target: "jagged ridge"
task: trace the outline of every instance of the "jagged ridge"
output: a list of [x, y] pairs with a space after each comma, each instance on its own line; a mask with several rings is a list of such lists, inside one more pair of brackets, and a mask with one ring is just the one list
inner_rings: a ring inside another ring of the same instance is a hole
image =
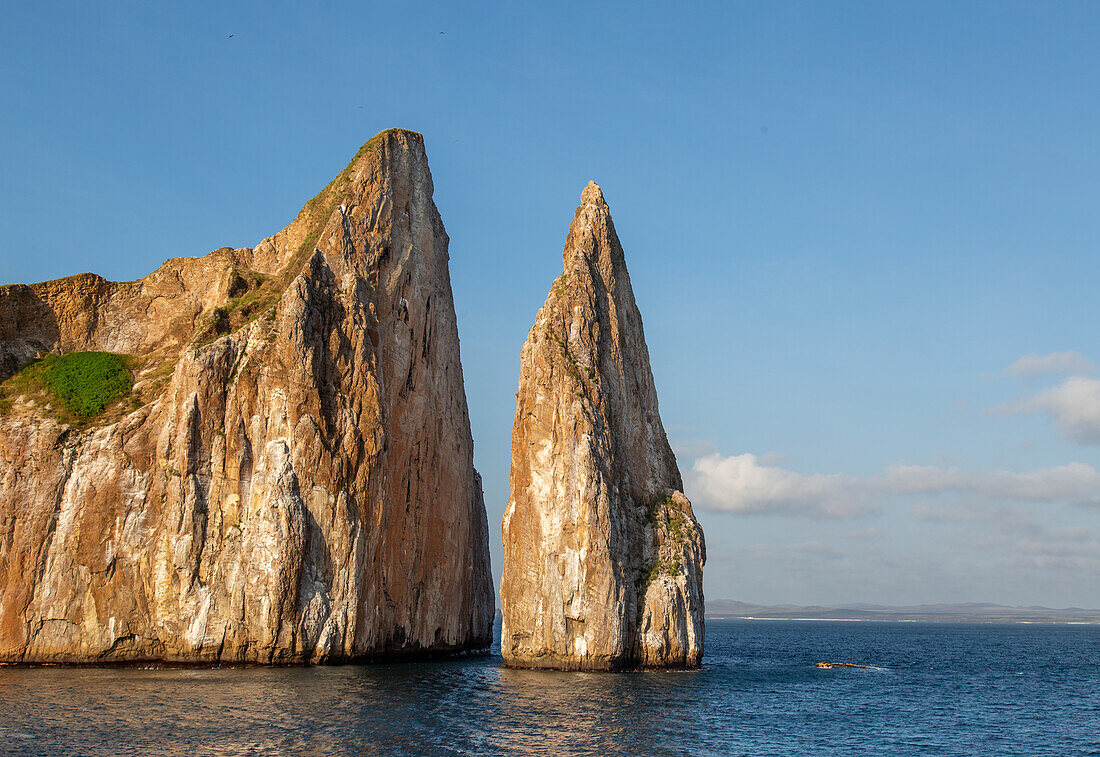
[[447, 264], [447, 237], [432, 199], [432, 183], [420, 134], [392, 129], [368, 141], [348, 166], [282, 231], [251, 248], [218, 250], [204, 257], [172, 259], [140, 281], [113, 283], [90, 274], [40, 284], [0, 287], [0, 369], [9, 374], [39, 353], [97, 350], [139, 356], [135, 395], [145, 404], [134, 412], [124, 405], [100, 427], [81, 432], [43, 413], [40, 405], [17, 397], [0, 422], [0, 660], [77, 662], [155, 659], [187, 661], [302, 662], [449, 653], [486, 647], [490, 643], [493, 602], [480, 479], [475, 471]]

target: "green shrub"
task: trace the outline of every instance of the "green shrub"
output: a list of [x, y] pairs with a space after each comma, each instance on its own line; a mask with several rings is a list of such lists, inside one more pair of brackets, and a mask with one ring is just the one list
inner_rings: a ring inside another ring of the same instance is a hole
[[244, 294], [231, 299], [223, 306], [213, 308], [202, 327], [196, 332], [191, 343], [194, 348], [206, 346], [222, 336], [236, 331], [260, 317], [266, 311], [268, 315], [267, 321], [273, 320], [275, 310], [280, 294], [270, 290], [267, 278], [260, 281], [260, 289], [246, 290]]
[[79, 421], [88, 421], [97, 416], [115, 400], [131, 393], [134, 381], [130, 366], [131, 360], [128, 356], [104, 352], [77, 352], [61, 356], [49, 355], [29, 365], [12, 379], [16, 384], [25, 384], [28, 388], [44, 390], [55, 399], [73, 416]]

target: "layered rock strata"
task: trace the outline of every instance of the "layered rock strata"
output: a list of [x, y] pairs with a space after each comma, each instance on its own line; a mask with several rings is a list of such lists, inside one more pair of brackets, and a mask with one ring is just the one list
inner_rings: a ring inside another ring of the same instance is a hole
[[7, 390], [0, 434], [0, 661], [109, 662], [148, 660], [199, 662], [294, 663], [436, 655], [488, 647], [494, 608], [481, 480], [475, 470], [448, 267], [448, 238], [432, 198], [433, 184], [420, 134], [392, 129], [369, 140], [342, 173], [283, 230], [250, 249], [221, 249], [201, 258], [172, 259], [140, 281], [116, 283], [88, 274], [31, 286], [0, 286], [0, 380], [44, 352], [106, 351], [134, 356], [136, 382], [132, 396], [89, 425], [66, 420], [48, 399]]
[[504, 561], [501, 594], [503, 619], [502, 652], [508, 666], [605, 670], [698, 666], [704, 643], [702, 572], [705, 555], [704, 537], [682, 488], [681, 477], [662, 426], [643, 328], [621, 247], [600, 188], [591, 182], [583, 193], [563, 250], [564, 272], [554, 283], [523, 347], [512, 443], [511, 494], [503, 521]]

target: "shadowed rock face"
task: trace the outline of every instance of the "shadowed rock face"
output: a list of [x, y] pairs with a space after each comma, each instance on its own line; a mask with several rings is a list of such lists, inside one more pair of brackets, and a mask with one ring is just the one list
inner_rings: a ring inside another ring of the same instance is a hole
[[201, 258], [173, 259], [139, 282], [113, 283], [89, 274], [36, 285], [0, 287], [0, 380], [41, 352], [107, 350], [141, 358], [135, 389], [141, 408], [124, 407], [99, 427], [71, 429], [30, 399], [15, 397], [0, 424], [0, 660], [81, 662], [145, 660], [292, 663], [446, 654], [489, 647], [494, 607], [481, 481], [472, 464], [472, 446], [448, 267], [448, 239], [432, 198], [433, 186], [420, 134], [391, 129], [368, 142], [349, 166], [282, 231], [251, 249], [222, 249]]
[[512, 443], [511, 495], [503, 521], [504, 561], [501, 595], [503, 618], [502, 653], [509, 666], [575, 669], [691, 667], [699, 664], [703, 649], [702, 567], [705, 560], [704, 543], [661, 423], [645, 338], [619, 241], [600, 188], [591, 182], [583, 193], [563, 251], [564, 273], [556, 280], [523, 347]]

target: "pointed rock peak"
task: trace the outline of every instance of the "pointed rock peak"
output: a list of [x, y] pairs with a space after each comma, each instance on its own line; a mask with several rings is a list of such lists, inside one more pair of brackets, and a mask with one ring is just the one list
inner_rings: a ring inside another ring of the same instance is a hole
[[564, 272], [554, 283], [522, 349], [519, 386], [512, 440], [510, 497], [503, 521], [504, 561], [501, 591], [502, 655], [509, 666], [578, 669], [695, 667], [702, 656], [704, 640], [702, 578], [705, 544], [662, 425], [641, 317], [631, 286], [623, 252], [600, 187], [590, 182], [583, 192], [563, 250]]
[[380, 132], [364, 143], [349, 164], [349, 168], [354, 165], [364, 156], [373, 151], [380, 151], [387, 148], [424, 154], [424, 144], [423, 135], [414, 131], [398, 128], [390, 128]]
[[380, 164], [383, 170], [392, 170], [402, 165], [408, 165], [410, 158], [413, 163], [426, 162], [423, 134], [404, 129], [392, 128], [378, 133], [362, 145], [342, 171], [316, 196], [302, 210], [308, 210], [318, 204], [325, 205], [324, 201], [335, 199], [335, 195], [346, 195], [348, 191], [356, 188], [354, 180], [361, 170], [375, 164]]
[[391, 171], [409, 163], [426, 162], [426, 156], [423, 135], [413, 131], [396, 128], [392, 128], [380, 132], [363, 144], [346, 166], [312, 202], [326, 195], [347, 190], [352, 188], [352, 181], [361, 170], [377, 163], [386, 171]]
[[588, 205], [594, 205], [607, 207], [607, 205], [600, 186], [591, 180], [581, 194], [581, 203]]
[[[329, 184], [303, 206], [295, 220], [286, 230], [289, 241], [288, 250], [279, 260], [279, 266], [288, 265], [291, 272], [295, 274], [310, 257], [323, 237], [326, 227], [333, 233], [339, 233], [340, 218], [346, 215], [369, 213], [369, 209], [384, 205], [383, 195], [397, 195], [401, 201], [392, 201], [386, 206], [395, 212], [403, 212], [408, 199], [415, 195], [430, 203], [434, 188], [425, 150], [423, 136], [415, 131], [393, 128], [380, 132], [363, 144], [344, 168]], [[371, 217], [377, 221], [377, 212]]]
[[617, 288], [615, 282], [618, 278], [628, 279], [623, 251], [609, 209], [599, 185], [591, 180], [581, 193], [581, 204], [576, 210], [563, 251], [563, 262], [565, 273], [585, 268], [600, 287], [611, 289]]

